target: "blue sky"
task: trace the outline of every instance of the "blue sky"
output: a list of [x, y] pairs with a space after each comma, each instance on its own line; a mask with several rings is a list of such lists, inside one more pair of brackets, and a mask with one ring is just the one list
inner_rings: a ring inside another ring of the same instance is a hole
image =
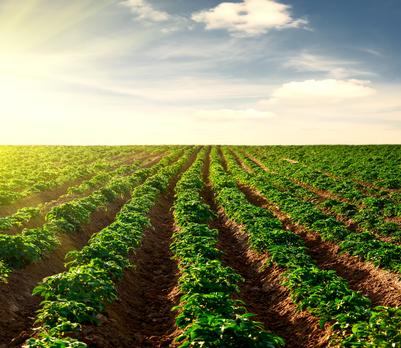
[[79, 1], [56, 0], [3, 0], [0, 5], [0, 89], [1, 143], [129, 144], [152, 143], [308, 144], [313, 143], [399, 143], [401, 138], [401, 46], [398, 36], [401, 17], [401, 2], [394, 0], [375, 1], [371, 0], [330, 1], [300, 0], [189, 1], [185, 0], [84, 0]]

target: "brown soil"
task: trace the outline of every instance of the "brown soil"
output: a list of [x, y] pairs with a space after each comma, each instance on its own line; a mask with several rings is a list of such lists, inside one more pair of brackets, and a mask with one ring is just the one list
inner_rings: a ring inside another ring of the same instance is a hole
[[[319, 326], [318, 320], [306, 311], [299, 311], [291, 300], [288, 290], [281, 285], [283, 270], [273, 266], [263, 268], [267, 260], [266, 256], [256, 254], [249, 249], [247, 237], [241, 228], [228, 220], [223, 211], [219, 210], [218, 217], [211, 223], [211, 227], [219, 230], [219, 241], [218, 246], [223, 252], [222, 261], [233, 269], [244, 278], [245, 282], [240, 285], [239, 299], [245, 302], [246, 309], [255, 315], [254, 319], [264, 324], [265, 328], [284, 338], [286, 342], [286, 347], [293, 348], [311, 348], [326, 347], [331, 333], [328, 324], [323, 330]], [[204, 191], [205, 200], [216, 212], [217, 209], [209, 183]], [[209, 159], [207, 159], [204, 173], [205, 181], [208, 176]]]
[[30, 220], [20, 226], [16, 227], [12, 227], [11, 229], [5, 231], [1, 231], [2, 234], [11, 234], [9, 235], [21, 233], [25, 228], [36, 228], [42, 226], [45, 222], [45, 216], [44, 214], [40, 214], [40, 215], [30, 219]]
[[[252, 155], [248, 153], [243, 152], [243, 155], [247, 157], [251, 160], [266, 172], [269, 173], [273, 174], [277, 174], [276, 172], [272, 170], [262, 163], [262, 162]], [[237, 153], [232, 152], [234, 156], [237, 160], [237, 161], [242, 162], [238, 157], [236, 154]]]
[[287, 215], [280, 211], [278, 207], [268, 201], [259, 193], [244, 185], [239, 185], [240, 189], [244, 192], [251, 203], [269, 210], [283, 223], [284, 228], [293, 232], [302, 237], [309, 251], [309, 253], [319, 267], [323, 269], [334, 269], [338, 275], [348, 280], [350, 288], [367, 296], [372, 300], [373, 305], [390, 306], [397, 306], [401, 305], [401, 283], [398, 275], [385, 270], [376, 268], [374, 265], [368, 262], [363, 262], [360, 258], [344, 253], [340, 255], [338, 246], [334, 243], [323, 241], [318, 234], [294, 223]]
[[267, 261], [267, 256], [258, 255], [250, 251], [247, 238], [238, 226], [228, 222], [220, 210], [218, 222], [213, 224], [213, 228], [218, 228], [220, 232], [219, 248], [224, 251], [223, 261], [231, 267], [245, 279], [244, 283], [240, 285], [240, 291], [239, 298], [245, 302], [248, 311], [255, 314], [255, 320], [263, 323], [266, 328], [284, 338], [286, 342], [286, 347], [296, 348], [307, 347], [326, 347], [331, 333], [330, 326], [326, 325], [323, 329], [319, 327], [318, 319], [306, 311], [299, 311], [291, 299], [288, 289], [281, 285], [284, 271], [276, 266], [263, 268]]
[[114, 220], [115, 216], [126, 200], [121, 199], [110, 205], [107, 210], [101, 209], [92, 214], [91, 218], [91, 222], [82, 226], [81, 231], [71, 235], [62, 234], [58, 237], [60, 241], [61, 246], [38, 262], [29, 265], [21, 270], [14, 271], [10, 276], [7, 284], [0, 284], [0, 348], [15, 347], [23, 343], [29, 336], [32, 325], [34, 320], [35, 312], [39, 307], [40, 298], [31, 294], [33, 289], [44, 277], [64, 271], [65, 254], [74, 249], [80, 249], [86, 244], [91, 235], [107, 226]]
[[[364, 186], [370, 189], [378, 191], [382, 191], [390, 193], [395, 192], [401, 192], [401, 189], [393, 188], [388, 188], [377, 185], [376, 185], [373, 183], [371, 183], [364, 181], [356, 179], [350, 179], [352, 180], [360, 185]], [[379, 194], [381, 192], [378, 192], [378, 196]]]
[[[174, 220], [171, 209], [174, 199], [174, 188], [181, 175], [177, 175], [171, 182], [168, 189], [160, 197], [150, 213], [151, 227], [144, 232], [142, 243], [131, 258], [134, 268], [127, 270], [122, 281], [117, 284], [118, 300], [107, 307], [100, 326], [86, 326], [80, 339], [87, 343], [93, 348], [156, 347], [169, 347], [178, 333], [175, 323], [175, 314], [172, 309], [178, 302], [179, 297], [177, 289], [178, 272], [177, 263], [172, 260], [172, 254], [169, 248], [174, 230]], [[195, 159], [196, 155], [194, 153], [181, 172], [187, 169]]]
[[[316, 206], [320, 211], [329, 216], [330, 216], [334, 217], [337, 221], [343, 223], [349, 230], [360, 233], [365, 231], [363, 230], [366, 230], [358, 224], [358, 223], [351, 219], [343, 215], [337, 213], [328, 208], [322, 208], [318, 206]], [[375, 235], [376, 238], [384, 242], [393, 244], [397, 245], [401, 245], [401, 242], [400, 242], [393, 237], [389, 236], [385, 236], [379, 233], [377, 230], [373, 229], [369, 229], [370, 232]]]
[[121, 163], [126, 160], [130, 161], [133, 160], [147, 153], [143, 150], [140, 151], [136, 150], [132, 150], [134, 151], [130, 151], [130, 155], [124, 154], [116, 155], [110, 158], [110, 161], [118, 162], [121, 161]]
[[238, 156], [232, 151], [231, 152], [231, 153], [235, 158], [236, 159], [238, 164], [240, 165], [242, 169], [246, 171], [248, 173], [253, 173], [253, 169], [250, 167], [244, 162], [239, 160]]
[[113, 167], [116, 168], [123, 165], [128, 165], [132, 163], [134, 161], [140, 161], [144, 159], [145, 158], [149, 157], [149, 153], [148, 153], [145, 151], [139, 151], [141, 152], [134, 153], [128, 156], [127, 155], [119, 156], [118, 158], [114, 159], [117, 162], [119, 162]]
[[338, 201], [349, 204], [353, 204], [352, 202], [345, 198], [337, 195], [327, 190], [320, 189], [296, 179], [290, 178], [291, 181], [297, 185], [302, 187], [309, 191], [314, 193], [319, 196], [325, 199], [330, 199]]
[[387, 217], [389, 218], [385, 218], [386, 223], [387, 222], [391, 222], [401, 225], [401, 217]]

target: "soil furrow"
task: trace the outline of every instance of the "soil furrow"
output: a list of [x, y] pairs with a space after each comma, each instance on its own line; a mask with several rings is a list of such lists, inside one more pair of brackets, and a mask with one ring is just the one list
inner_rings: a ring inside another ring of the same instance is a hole
[[[11, 234], [17, 234], [22, 232], [26, 228], [37, 228], [41, 226], [45, 223], [45, 216], [52, 208], [61, 204], [66, 203], [79, 198], [85, 197], [91, 194], [99, 188], [95, 188], [84, 192], [85, 193], [80, 194], [71, 194], [65, 193], [61, 195], [55, 199], [44, 203], [42, 209], [41, 207], [40, 215], [35, 217], [18, 227], [15, 227], [7, 231], [3, 231], [0, 233]], [[159, 155], [156, 157], [149, 157], [143, 158], [144, 162], [141, 168], [146, 168], [150, 167], [160, 161], [162, 157]]]
[[218, 211], [218, 217], [210, 223], [210, 227], [218, 229], [219, 233], [219, 241], [218, 246], [223, 252], [222, 261], [233, 269], [245, 279], [244, 283], [240, 284], [240, 290], [239, 299], [245, 302], [246, 309], [255, 315], [254, 319], [264, 324], [266, 328], [286, 339], [286, 347], [292, 348], [311, 347], [326, 347], [331, 331], [328, 325], [322, 330], [319, 326], [318, 319], [305, 311], [299, 311], [291, 300], [288, 290], [281, 285], [284, 270], [274, 266], [263, 267], [267, 261], [267, 255], [258, 255], [250, 250], [246, 233], [238, 226], [228, 220], [221, 209], [217, 208], [208, 179], [209, 157], [205, 163], [204, 178], [207, 185], [204, 191], [205, 202], [210, 205], [214, 211]]
[[380, 191], [388, 192], [387, 193], [397, 192], [401, 192], [401, 189], [397, 188], [388, 188], [377, 185], [373, 183], [371, 183], [364, 181], [352, 178], [353, 181], [362, 186], [364, 186], [372, 190], [374, 190], [379, 191], [376, 196], [380, 196]]
[[[401, 282], [398, 275], [389, 271], [377, 268], [371, 262], [365, 262], [358, 257], [350, 255], [346, 253], [341, 253], [338, 245], [331, 242], [323, 241], [319, 234], [293, 222], [289, 216], [280, 210], [278, 206], [270, 202], [261, 194], [255, 190], [243, 184], [237, 185], [247, 197], [251, 203], [264, 208], [272, 212], [282, 223], [284, 228], [298, 234], [304, 241], [306, 246], [308, 247], [309, 253], [319, 267], [323, 269], [334, 269], [338, 275], [348, 280], [350, 288], [367, 296], [372, 300], [373, 305], [390, 306], [399, 306], [401, 303]], [[220, 153], [223, 164], [226, 166], [224, 156]]]
[[10, 276], [7, 284], [0, 284], [0, 348], [19, 346], [28, 336], [34, 320], [35, 312], [39, 307], [40, 299], [38, 296], [32, 296], [32, 289], [45, 277], [64, 271], [65, 254], [73, 249], [81, 249], [87, 242], [92, 235], [110, 224], [115, 218], [115, 216], [127, 200], [121, 199], [108, 206], [107, 210], [101, 209], [92, 214], [90, 223], [81, 227], [80, 231], [71, 235], [62, 234], [58, 237], [61, 244], [56, 250], [37, 262], [29, 265], [23, 269], [13, 271]]
[[[321, 203], [328, 199], [331, 199], [343, 202], [344, 203], [352, 204], [347, 199], [332, 194], [331, 192], [317, 189], [310, 185], [295, 179], [289, 179], [295, 184], [317, 195], [316, 199], [309, 201], [315, 205], [315, 207], [325, 214], [333, 217], [339, 222], [345, 225], [349, 230], [354, 231], [359, 233], [364, 231], [364, 228], [360, 227], [360, 225], [352, 219], [340, 214], [335, 212], [329, 208], [323, 208], [315, 204]], [[380, 234], [374, 229], [370, 229], [377, 239], [387, 243], [391, 243], [397, 245], [401, 245], [401, 243], [395, 240], [390, 236], [384, 236]], [[241, 159], [233, 152], [232, 153], [238, 164], [246, 171], [251, 174], [253, 173], [252, 169], [245, 165]], [[245, 155], [266, 172], [271, 173], [264, 165], [251, 155]], [[363, 209], [362, 204], [356, 207]], [[309, 200], [302, 199], [305, 201]]]
[[386, 223], [387, 222], [391, 222], [395, 223], [399, 225], [401, 225], [401, 217], [387, 217], [389, 218], [385, 218]]
[[[351, 180], [360, 186], [360, 191], [364, 193], [365, 194], [377, 197], [381, 197], [380, 196], [380, 191], [389, 193], [394, 192], [401, 192], [401, 189], [393, 189], [380, 186], [370, 182], [363, 181], [356, 178], [350, 178], [350, 180]], [[338, 176], [328, 171], [320, 169], [313, 169], [321, 172], [325, 175], [330, 177], [336, 180], [340, 180], [344, 177]], [[300, 163], [297, 161], [291, 160], [289, 159], [285, 159], [291, 163]], [[311, 168], [310, 165], [301, 162], [301, 165]], [[379, 192], [372, 192], [366, 189], [374, 190]]]
[[[94, 176], [94, 175], [85, 176], [76, 180], [70, 181], [52, 189], [32, 194], [26, 197], [24, 197], [9, 205], [0, 207], [0, 217], [2, 217], [16, 213], [20, 208], [36, 206], [42, 203], [47, 203], [51, 204], [53, 201], [58, 199], [67, 193], [67, 190], [71, 187], [79, 185], [86, 180], [87, 180]], [[118, 168], [121, 163], [113, 167]], [[131, 163], [134, 159], [131, 159], [130, 162]]]
[[239, 185], [239, 187], [251, 203], [269, 210], [281, 221], [285, 229], [289, 230], [299, 235], [304, 241], [309, 253], [319, 267], [323, 269], [334, 269], [338, 275], [348, 280], [350, 288], [360, 292], [369, 297], [372, 301], [373, 305], [392, 306], [397, 306], [401, 305], [401, 283], [398, 275], [385, 270], [376, 268], [373, 264], [363, 261], [358, 257], [344, 253], [340, 253], [339, 246], [336, 244], [322, 240], [318, 233], [308, 230], [302, 226], [296, 224], [284, 213], [276, 206], [268, 201], [258, 192], [244, 185]]
[[[297, 185], [302, 187], [307, 190], [314, 193], [324, 199], [330, 199], [339, 201], [345, 203], [352, 204], [352, 202], [347, 199], [332, 192], [331, 191], [317, 188], [309, 184], [293, 178], [289, 178], [293, 183]], [[243, 154], [247, 157], [265, 171], [269, 173], [273, 173], [272, 171], [263, 164], [256, 158], [250, 154], [246, 153]], [[238, 157], [235, 153], [233, 153], [237, 160], [241, 162]]]
[[177, 265], [169, 248], [172, 241], [171, 238], [174, 231], [174, 219], [172, 209], [174, 198], [174, 188], [182, 173], [192, 164], [196, 157], [195, 152], [179, 174], [171, 181], [167, 190], [162, 194], [149, 214], [152, 226], [144, 232], [141, 244], [131, 259], [134, 268], [127, 270], [122, 281], [117, 284], [118, 300], [114, 303], [107, 307], [100, 326], [86, 326], [80, 339], [86, 342], [93, 348], [156, 347], [167, 347], [171, 345], [178, 332], [175, 325], [175, 314], [172, 309], [178, 302], [177, 280], [179, 275]]
[[[372, 190], [387, 192], [391, 193], [391, 189], [388, 189], [377, 186], [361, 181], [358, 180], [354, 178], [350, 178], [348, 179], [352, 181], [356, 184], [359, 185], [358, 190], [359, 191], [365, 195], [375, 197], [381, 197], [381, 196], [380, 192], [372, 192]], [[311, 167], [311, 166], [307, 164], [302, 164], [305, 166], [318, 171], [327, 176], [335, 180], [339, 181], [344, 179], [344, 176], [339, 175], [341, 176], [336, 175], [333, 173], [326, 170]]]
[[65, 183], [58, 187], [53, 189], [39, 192], [20, 199], [17, 201], [9, 205], [0, 207], [0, 217], [4, 217], [16, 213], [20, 208], [36, 206], [44, 202], [48, 202], [58, 198], [60, 196], [66, 194], [69, 187], [79, 185], [84, 181], [89, 179], [93, 176], [86, 176], [79, 179]]

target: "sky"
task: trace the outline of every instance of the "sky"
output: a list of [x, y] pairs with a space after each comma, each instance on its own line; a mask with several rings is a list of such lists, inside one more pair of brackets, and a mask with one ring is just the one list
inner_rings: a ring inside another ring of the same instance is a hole
[[240, 0], [234, 1], [190, 0], [0, 0], [0, 144], [11, 144], [289, 144], [364, 144], [401, 143], [401, 42], [400, 38], [401, 0]]

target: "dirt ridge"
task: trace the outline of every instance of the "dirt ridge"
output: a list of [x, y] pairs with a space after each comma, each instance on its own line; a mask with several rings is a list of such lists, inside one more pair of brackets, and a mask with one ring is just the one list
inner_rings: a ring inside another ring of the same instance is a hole
[[401, 282], [398, 275], [389, 271], [377, 268], [369, 262], [363, 261], [358, 257], [344, 253], [340, 253], [339, 246], [331, 242], [323, 241], [318, 233], [309, 230], [295, 223], [275, 205], [269, 202], [258, 192], [245, 185], [239, 185], [239, 187], [251, 203], [271, 211], [282, 223], [285, 229], [293, 232], [301, 237], [304, 241], [310, 255], [319, 267], [323, 269], [330, 269], [335, 270], [337, 274], [347, 280], [351, 289], [360, 292], [369, 297], [372, 301], [373, 305], [390, 306], [401, 306]]
[[203, 193], [206, 202], [218, 213], [216, 219], [211, 222], [210, 227], [215, 228], [219, 231], [219, 237], [218, 248], [223, 251], [222, 261], [233, 269], [245, 279], [244, 283], [240, 284], [240, 290], [239, 299], [245, 302], [246, 309], [255, 315], [254, 319], [264, 324], [265, 327], [284, 338], [288, 348], [313, 348], [326, 347], [331, 333], [329, 324], [323, 329], [319, 327], [319, 320], [306, 311], [299, 311], [292, 301], [288, 290], [281, 284], [284, 271], [276, 266], [265, 267], [268, 258], [267, 254], [259, 255], [250, 250], [247, 236], [241, 227], [228, 220], [223, 210], [218, 208], [215, 202], [213, 192], [208, 179], [210, 159], [208, 155], [203, 174], [207, 184]]
[[[48, 212], [54, 207], [61, 204], [69, 202], [75, 199], [86, 197], [93, 193], [97, 188], [85, 192], [82, 194], [69, 194], [66, 192], [62, 194], [56, 198], [47, 202], [44, 202], [39, 215], [31, 219], [25, 223], [18, 227], [14, 227], [9, 230], [0, 232], [6, 234], [17, 234], [22, 232], [26, 228], [37, 228], [41, 226], [45, 223], [45, 217]], [[141, 168], [147, 168], [157, 163], [161, 158], [161, 156], [153, 157], [147, 156], [149, 157], [143, 158], [146, 161], [144, 165], [141, 166]]]
[[181, 175], [194, 161], [197, 153], [194, 153], [179, 173], [170, 183], [168, 188], [159, 198], [149, 214], [151, 221], [151, 228], [146, 229], [143, 235], [142, 241], [136, 252], [130, 259], [134, 267], [126, 271], [122, 280], [117, 284], [118, 300], [107, 307], [100, 326], [86, 326], [80, 339], [89, 344], [91, 348], [160, 347], [170, 347], [178, 333], [175, 323], [175, 314], [171, 308], [178, 304], [179, 296], [177, 289], [177, 282], [179, 277], [177, 264], [169, 248], [172, 241], [171, 238], [175, 228], [172, 208], [174, 200], [174, 188]]
[[[29, 335], [29, 331], [32, 326], [35, 315], [35, 311], [39, 308], [40, 298], [32, 295], [33, 288], [45, 277], [61, 272], [65, 270], [64, 265], [66, 252], [76, 249], [81, 249], [87, 242], [91, 236], [111, 223], [115, 218], [115, 216], [127, 200], [120, 199], [104, 209], [100, 209], [93, 213], [90, 222], [81, 227], [80, 231], [71, 235], [61, 234], [58, 237], [61, 244], [55, 251], [47, 255], [39, 261], [31, 264], [23, 269], [13, 271], [10, 276], [7, 284], [0, 284], [0, 348], [17, 346], [23, 342]], [[10, 342], [14, 339], [13, 343]]]
[[[317, 195], [317, 199], [310, 201], [315, 204], [319, 203], [323, 203], [327, 199], [331, 199], [340, 201], [346, 203], [353, 204], [346, 199], [342, 197], [334, 195], [329, 191], [317, 189], [310, 185], [298, 180], [290, 178], [289, 180], [295, 184]], [[356, 222], [352, 219], [336, 212], [329, 208], [323, 208], [317, 205], [315, 207], [325, 214], [333, 217], [339, 222], [345, 225], [347, 229], [356, 232], [360, 233], [365, 230]], [[391, 243], [395, 245], [401, 245], [401, 243], [390, 236], [385, 236], [379, 233], [374, 229], [369, 229], [369, 231], [373, 233], [377, 239], [387, 243]], [[232, 152], [233, 155], [238, 164], [246, 171], [252, 174], [253, 171], [234, 153]], [[251, 155], [245, 154], [250, 159], [261, 168], [268, 173], [272, 173], [263, 164]], [[363, 205], [355, 205], [359, 209], [363, 209]]]
[[[93, 177], [95, 174], [91, 175], [88, 175], [72, 181], [66, 182], [55, 188], [31, 194], [16, 201], [11, 204], [4, 206], [0, 206], [0, 217], [4, 217], [16, 213], [20, 209], [24, 207], [30, 207], [39, 205], [41, 203], [50, 203], [66, 194], [68, 189], [73, 186], [76, 186], [89, 179]], [[127, 159], [116, 165], [112, 168], [117, 168], [123, 164], [127, 164], [127, 160], [130, 163], [136, 159], [140, 160], [144, 159], [143, 156], [139, 158], [135, 158], [131, 157], [127, 157]]]

